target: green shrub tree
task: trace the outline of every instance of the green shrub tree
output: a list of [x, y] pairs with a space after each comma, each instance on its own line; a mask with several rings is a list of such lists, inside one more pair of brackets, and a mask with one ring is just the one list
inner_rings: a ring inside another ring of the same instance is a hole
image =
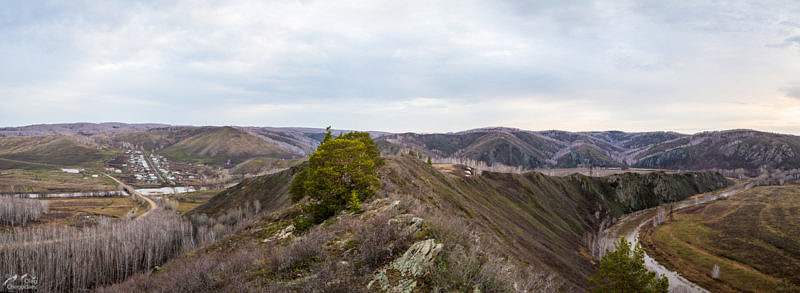
[[592, 286], [591, 292], [650, 292], [667, 293], [669, 290], [669, 284], [668, 279], [664, 276], [658, 278], [655, 272], [648, 271], [644, 265], [644, 252], [639, 244], [631, 250], [631, 244], [623, 237], [615, 243], [616, 250], [612, 251], [606, 250], [606, 254], [602, 259], [598, 268], [590, 279]]
[[297, 202], [308, 196], [309, 201], [302, 206], [305, 218], [300, 220], [300, 226], [306, 226], [322, 222], [342, 210], [347, 209], [356, 212], [360, 210], [360, 202], [371, 196], [380, 188], [381, 184], [376, 175], [378, 169], [384, 163], [374, 142], [366, 132], [351, 132], [334, 138], [331, 134], [330, 127], [328, 127], [327, 134], [315, 152], [310, 155], [307, 167], [296, 176], [291, 184], [290, 191], [293, 202]]

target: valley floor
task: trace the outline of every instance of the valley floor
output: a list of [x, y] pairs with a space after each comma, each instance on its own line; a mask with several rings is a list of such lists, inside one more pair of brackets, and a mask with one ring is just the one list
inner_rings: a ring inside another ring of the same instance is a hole
[[[648, 254], [670, 269], [678, 271], [688, 279], [713, 292], [797, 292], [800, 288], [800, 225], [800, 185], [791, 185], [757, 187], [730, 198], [685, 209], [675, 214], [674, 219], [654, 229], [650, 228], [641, 233], [643, 245]], [[715, 265], [720, 267], [716, 279], [712, 272]]]

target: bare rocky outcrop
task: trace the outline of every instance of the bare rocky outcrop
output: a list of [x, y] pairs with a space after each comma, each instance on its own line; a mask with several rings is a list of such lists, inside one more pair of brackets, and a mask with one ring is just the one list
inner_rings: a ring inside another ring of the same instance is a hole
[[414, 243], [402, 256], [396, 259], [390, 264], [378, 271], [371, 282], [367, 286], [368, 289], [376, 290], [382, 292], [412, 292], [417, 284], [417, 279], [425, 274], [442, 249], [443, 245], [434, 241], [434, 239], [430, 239]]
[[264, 239], [262, 242], [266, 243], [275, 241], [279, 241], [287, 238], [293, 235], [294, 230], [295, 232], [295, 227], [294, 225], [290, 225], [280, 231], [279, 230], [276, 234], [269, 238]]

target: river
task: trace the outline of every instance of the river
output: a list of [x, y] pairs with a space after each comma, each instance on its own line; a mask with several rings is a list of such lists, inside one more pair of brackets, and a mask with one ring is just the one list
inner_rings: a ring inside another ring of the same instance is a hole
[[[84, 192], [62, 193], [26, 193], [4, 194], [0, 194], [0, 197], [29, 198], [63, 198], [86, 197], [105, 197], [128, 196], [127, 192], [118, 190], [112, 191], [92, 191]], [[200, 190], [205, 190], [209, 189], [205, 187], [197, 188], [189, 186], [190, 187], [173, 187], [151, 188], [136, 189], [136, 191], [145, 196], [152, 196], [172, 194], [177, 194], [197, 191]]]

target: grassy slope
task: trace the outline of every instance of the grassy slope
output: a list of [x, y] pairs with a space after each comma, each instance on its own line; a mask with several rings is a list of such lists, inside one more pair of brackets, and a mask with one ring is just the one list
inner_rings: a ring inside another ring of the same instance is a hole
[[267, 211], [278, 210], [287, 206], [290, 201], [288, 192], [291, 181], [296, 173], [306, 165], [301, 165], [273, 174], [255, 177], [244, 180], [240, 183], [219, 193], [203, 204], [188, 212], [187, 215], [198, 214], [202, 213], [211, 216], [216, 216], [221, 214], [230, 209], [241, 207], [255, 200], [259, 201], [262, 209]]
[[800, 137], [795, 136], [743, 130], [735, 130], [731, 131], [703, 133], [692, 136], [695, 141], [703, 139], [702, 143], [680, 147], [676, 149], [667, 150], [671, 147], [676, 147], [688, 143], [690, 139], [679, 140], [667, 145], [656, 146], [642, 154], [643, 158], [636, 164], [637, 167], [697, 169], [708, 168], [734, 169], [736, 168], [755, 169], [763, 165], [778, 168], [792, 169], [800, 167]]
[[255, 157], [247, 160], [237, 165], [231, 169], [231, 174], [239, 175], [250, 174], [257, 174], [261, 172], [290, 167], [301, 163], [305, 159], [299, 159], [289, 160], [266, 157]]
[[[391, 135], [377, 140], [379, 146], [384, 154], [396, 154], [403, 149], [412, 148], [419, 152], [436, 157], [446, 157], [455, 156], [483, 161], [490, 165], [494, 162], [531, 169], [547, 167], [555, 167], [548, 160], [561, 149], [576, 144], [584, 144], [558, 158], [557, 167], [572, 167], [590, 160], [596, 166], [622, 166], [621, 157], [614, 155], [643, 148], [636, 155], [633, 167], [652, 168], [698, 170], [714, 168], [727, 169], [743, 168], [753, 170], [765, 165], [776, 168], [791, 169], [800, 168], [800, 137], [796, 136], [745, 130], [735, 130], [701, 133], [689, 136], [667, 132], [627, 133], [613, 131], [573, 133], [562, 131], [544, 131], [536, 133], [509, 129], [485, 129], [452, 134], [418, 134], [410, 133]], [[541, 138], [547, 136], [553, 140]]]
[[50, 193], [71, 192], [90, 191], [115, 190], [118, 188], [116, 182], [104, 176], [100, 176], [96, 178], [86, 175], [90, 173], [98, 174], [99, 173], [90, 172], [86, 174], [78, 174], [66, 173], [60, 170], [48, 169], [25, 170], [21, 169], [12, 169], [8, 170], [0, 170], [0, 193]]
[[[658, 227], [653, 234], [644, 238], [645, 247], [651, 255], [669, 267], [678, 271], [689, 279], [714, 292], [729, 291], [762, 292], [797, 292], [800, 288], [800, 212], [800, 185], [759, 187], [738, 195], [728, 200], [720, 201], [683, 211], [676, 216], [676, 221]], [[715, 280], [709, 276], [714, 263], [721, 267], [720, 280]]]
[[[620, 215], [625, 211], [646, 207], [672, 197], [678, 199], [727, 185], [725, 178], [708, 173], [692, 176], [659, 174], [647, 175], [629, 174], [600, 178], [595, 178], [578, 175], [566, 177], [550, 177], [534, 172], [521, 175], [484, 172], [480, 177], [457, 177], [443, 174], [419, 160], [407, 158], [394, 158], [389, 160], [383, 176], [384, 187], [382, 192], [410, 194], [429, 204], [474, 221], [498, 243], [506, 248], [507, 254], [525, 263], [537, 266], [544, 265], [557, 272], [578, 287], [585, 287], [588, 277], [593, 271], [593, 266], [581, 243], [582, 236], [598, 227], [600, 220], [611, 215]], [[679, 188], [671, 193], [665, 193], [661, 186], [674, 186]], [[644, 192], [645, 200], [639, 200], [629, 192]], [[595, 217], [597, 211], [601, 217]]]
[[234, 164], [240, 163], [250, 158], [262, 156], [281, 158], [292, 158], [293, 154], [285, 150], [264, 141], [259, 138], [230, 127], [208, 127], [204, 132], [194, 135], [166, 148], [159, 153], [173, 159], [191, 163], [208, 163], [214, 165], [223, 165], [228, 159]]
[[[534, 172], [522, 175], [485, 172], [478, 177], [460, 177], [442, 173], [421, 160], [404, 157], [390, 157], [380, 174], [383, 185], [377, 196], [382, 197], [398, 194], [419, 199], [427, 208], [440, 209], [443, 214], [464, 218], [480, 227], [490, 237], [489, 241], [501, 246], [505, 254], [520, 262], [537, 267], [545, 266], [563, 276], [574, 286], [585, 288], [588, 277], [593, 271], [593, 265], [582, 243], [582, 236], [597, 228], [601, 220], [668, 199], [678, 199], [725, 185], [724, 179], [705, 172], [697, 175], [669, 175], [661, 173], [648, 175], [628, 174], [599, 178], [576, 175], [565, 177], [550, 177]], [[303, 166], [296, 166], [282, 172], [248, 179], [216, 195], [206, 203], [189, 212], [189, 215], [203, 213], [210, 215], [219, 215], [226, 211], [259, 199], [263, 209], [278, 210], [289, 206], [288, 189], [292, 178]], [[632, 196], [631, 192], [642, 193], [646, 200], [641, 200]], [[673, 192], [665, 192], [662, 187], [675, 188]]]
[[14, 137], [0, 138], [0, 159], [8, 159], [0, 161], [0, 167], [6, 169], [17, 168], [34, 169], [64, 167], [68, 166], [85, 167], [100, 167], [103, 161], [109, 159], [115, 155], [117, 151], [109, 150], [104, 150], [91, 139], [80, 136], [72, 136], [52, 135], [40, 137]]

